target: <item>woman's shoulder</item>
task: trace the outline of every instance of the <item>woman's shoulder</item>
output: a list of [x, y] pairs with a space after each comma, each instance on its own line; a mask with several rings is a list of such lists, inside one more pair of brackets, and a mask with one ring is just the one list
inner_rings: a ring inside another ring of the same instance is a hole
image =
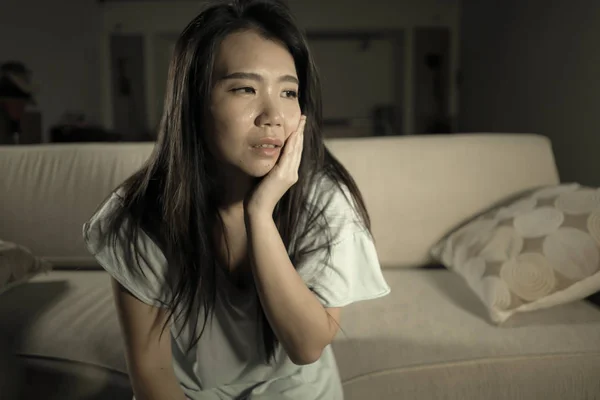
[[357, 211], [354, 196], [345, 183], [336, 179], [325, 172], [320, 172], [313, 177], [309, 186], [307, 198], [307, 202], [318, 209], [322, 210], [329, 216], [334, 216], [336, 215], [350, 217], [356, 217]]
[[100, 266], [132, 293], [139, 299], [148, 304], [155, 306], [164, 306], [169, 298], [166, 282], [170, 277], [166, 259], [160, 249], [146, 233], [140, 228], [135, 231], [130, 230], [132, 221], [126, 209], [122, 192], [116, 190], [103, 202], [88, 221], [83, 225], [83, 235], [85, 244]]
[[122, 190], [119, 189], [111, 193], [98, 207], [90, 218], [83, 224], [83, 233], [86, 244], [92, 249], [98, 247], [100, 243], [110, 231], [110, 224], [116, 214], [124, 211], [123, 194]]
[[366, 223], [354, 196], [352, 192], [343, 181], [336, 180], [335, 178], [325, 173], [320, 173], [312, 180], [306, 199], [307, 208], [306, 215], [307, 221], [314, 221], [306, 227], [310, 233], [306, 235], [312, 240], [315, 232], [320, 233], [325, 224], [331, 241], [337, 242], [351, 236], [356, 233], [368, 231]]

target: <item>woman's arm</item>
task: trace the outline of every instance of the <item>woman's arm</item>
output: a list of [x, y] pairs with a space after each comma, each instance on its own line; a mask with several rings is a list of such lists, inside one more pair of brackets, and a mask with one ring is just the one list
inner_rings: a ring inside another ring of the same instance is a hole
[[112, 278], [113, 293], [125, 344], [127, 366], [134, 393], [137, 400], [182, 400], [186, 398], [173, 371], [171, 347], [171, 336], [168, 328], [160, 335], [164, 323], [167, 317], [166, 310], [150, 306], [142, 302], [135, 297], [120, 284]]
[[248, 212], [246, 216], [246, 226], [249, 252], [257, 289], [264, 311], [271, 326], [292, 361], [297, 364], [308, 364], [317, 361], [324, 348], [331, 343], [337, 332], [340, 320], [340, 308], [324, 308], [313, 293], [308, 288], [292, 264], [286, 249], [271, 215], [267, 213], [256, 213]]
[[275, 206], [288, 189], [298, 181], [298, 171], [302, 157], [304, 130], [307, 118], [303, 116], [299, 122], [298, 129], [289, 136], [277, 163], [250, 194], [245, 203], [245, 216], [248, 245], [253, 272], [260, 300], [270, 325], [292, 361], [298, 364], [308, 364], [317, 360], [326, 346], [333, 340], [339, 326], [340, 310], [333, 308], [325, 309], [297, 273], [288, 256], [287, 251], [272, 217]]

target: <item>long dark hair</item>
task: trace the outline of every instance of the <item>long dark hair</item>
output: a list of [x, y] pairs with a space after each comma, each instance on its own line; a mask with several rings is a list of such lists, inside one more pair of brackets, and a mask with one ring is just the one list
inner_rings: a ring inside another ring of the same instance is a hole
[[[364, 226], [370, 230], [370, 220], [360, 193], [352, 177], [324, 146], [321, 130], [322, 120], [320, 81], [304, 35], [299, 29], [286, 4], [279, 0], [226, 0], [207, 3], [202, 11], [183, 31], [177, 41], [170, 65], [163, 113], [154, 150], [144, 166], [120, 185], [123, 205], [113, 213], [105, 240], [112, 240], [113, 245], [124, 236], [128, 243], [135, 243], [140, 229], [149, 236], [162, 251], [168, 264], [170, 278], [164, 285], [165, 293], [169, 293], [169, 319], [183, 317], [187, 323], [197, 310], [194, 305], [199, 304], [204, 311], [204, 321], [200, 334], [192, 326], [195, 339], [190, 345], [190, 349], [197, 343], [214, 311], [217, 293], [216, 276], [218, 267], [215, 247], [210, 228], [222, 223], [218, 211], [211, 157], [207, 149], [204, 127], [213, 83], [213, 67], [218, 46], [231, 33], [252, 29], [267, 38], [277, 40], [285, 45], [293, 57], [299, 79], [299, 102], [302, 113], [307, 115], [303, 155], [297, 183], [278, 201], [273, 217], [293, 263], [301, 259], [305, 250], [292, 245], [309, 230], [329, 235], [323, 212], [307, 204], [309, 189], [319, 174], [324, 174], [340, 187], [348, 190]], [[259, 324], [262, 328], [266, 362], [272, 360], [278, 341], [265, 316], [263, 309], [259, 306]], [[136, 273], [143, 273], [136, 261], [140, 253], [133, 245], [133, 252], [126, 246], [126, 264]]]

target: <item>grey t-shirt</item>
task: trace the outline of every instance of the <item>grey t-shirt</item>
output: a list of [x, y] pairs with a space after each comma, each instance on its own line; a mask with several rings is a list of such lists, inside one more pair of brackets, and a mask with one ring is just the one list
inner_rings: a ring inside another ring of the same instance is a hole
[[[256, 321], [258, 301], [255, 288], [238, 289], [221, 269], [217, 275], [218, 290], [214, 316], [209, 319], [203, 334], [195, 346], [186, 354], [195, 324], [199, 333], [203, 322], [201, 311], [184, 326], [178, 321], [173, 321], [171, 332], [174, 371], [187, 397], [193, 400], [250, 399], [343, 400], [343, 393], [337, 367], [331, 346], [325, 348], [319, 360], [311, 364], [299, 366], [291, 362], [281, 345], [277, 347], [274, 359], [269, 365], [265, 363], [261, 332]], [[327, 264], [324, 250], [313, 251], [297, 263], [296, 270], [325, 307], [343, 307], [353, 302], [378, 298], [388, 294], [390, 289], [383, 277], [372, 237], [359, 220], [346, 189], [342, 190], [327, 179], [320, 179], [312, 189], [308, 199], [324, 209], [330, 233], [329, 238], [308, 234], [295, 244], [305, 250], [329, 240], [333, 243]], [[142, 251], [140, 263], [146, 275], [142, 279], [131, 273], [124, 261], [122, 248], [99, 247], [99, 240], [105, 232], [106, 216], [117, 207], [122, 207], [121, 197], [115, 192], [83, 227], [83, 235], [88, 248], [105, 270], [140, 300], [150, 305], [159, 306], [170, 300], [162, 289], [168, 267], [164, 255], [147, 235], [141, 231], [137, 241]]]

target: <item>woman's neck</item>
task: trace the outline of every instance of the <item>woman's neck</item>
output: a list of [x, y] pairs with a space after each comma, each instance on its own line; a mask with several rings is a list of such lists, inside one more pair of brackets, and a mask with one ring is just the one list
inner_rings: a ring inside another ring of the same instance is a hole
[[217, 193], [218, 207], [220, 211], [226, 213], [242, 211], [246, 197], [253, 188], [256, 183], [257, 179], [246, 174], [240, 171], [234, 171], [228, 168], [221, 168], [219, 168], [220, 173], [217, 178]]

